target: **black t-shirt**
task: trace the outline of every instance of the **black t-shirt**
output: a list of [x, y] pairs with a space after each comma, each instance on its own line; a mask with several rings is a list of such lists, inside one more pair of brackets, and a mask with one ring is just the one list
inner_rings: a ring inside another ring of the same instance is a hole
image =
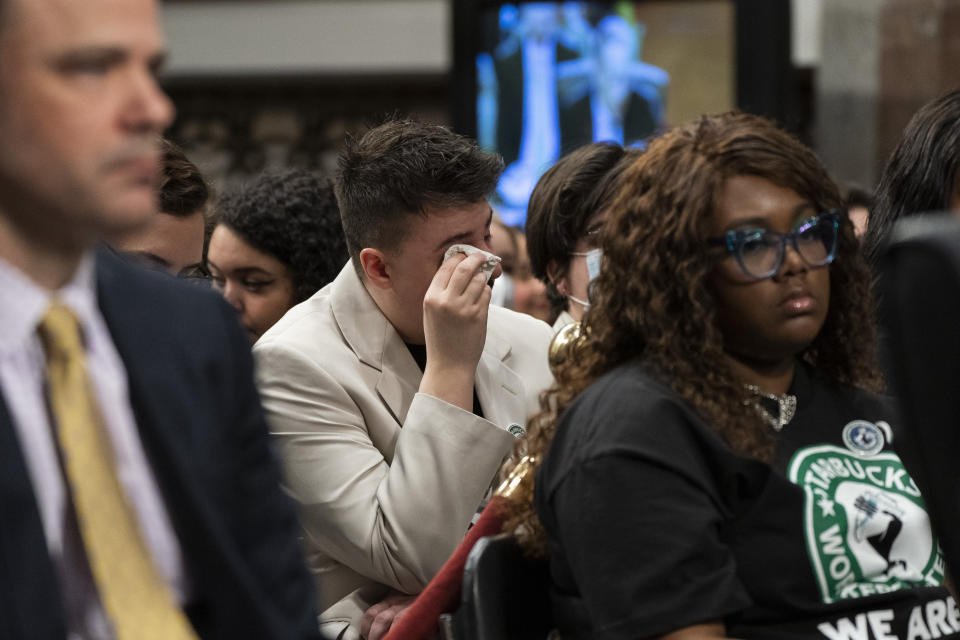
[[797, 396], [797, 413], [777, 436], [777, 455], [770, 465], [739, 456], [679, 396], [647, 375], [640, 363], [619, 366], [587, 389], [561, 418], [556, 436], [537, 474], [535, 503], [548, 535], [555, 615], [563, 639], [647, 638], [711, 620], [723, 620], [729, 637], [774, 639], [817, 638], [860, 640], [905, 640], [960, 637], [960, 612], [941, 584], [944, 565], [916, 487], [889, 446], [893, 407], [888, 399], [825, 381], [813, 368], [800, 363], [790, 391]]

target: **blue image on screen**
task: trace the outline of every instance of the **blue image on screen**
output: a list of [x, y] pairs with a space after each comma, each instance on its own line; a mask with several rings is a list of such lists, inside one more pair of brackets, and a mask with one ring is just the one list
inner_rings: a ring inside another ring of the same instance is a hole
[[539, 177], [564, 154], [592, 141], [608, 141], [637, 146], [664, 125], [666, 92], [670, 75], [664, 70], [641, 60], [645, 25], [627, 19], [608, 4], [584, 2], [537, 2], [501, 5], [483, 51], [477, 55], [477, 134], [480, 145], [503, 155], [507, 166], [491, 201], [505, 224], [522, 227], [530, 194]]

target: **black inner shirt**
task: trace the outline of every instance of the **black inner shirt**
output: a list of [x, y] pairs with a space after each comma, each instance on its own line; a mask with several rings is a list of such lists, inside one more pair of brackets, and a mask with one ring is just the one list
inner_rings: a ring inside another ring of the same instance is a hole
[[[425, 371], [427, 357], [426, 346], [424, 345], [405, 343], [408, 350], [422, 372]], [[473, 406], [472, 413], [479, 417], [484, 418], [484, 417], [475, 386], [473, 392]]]

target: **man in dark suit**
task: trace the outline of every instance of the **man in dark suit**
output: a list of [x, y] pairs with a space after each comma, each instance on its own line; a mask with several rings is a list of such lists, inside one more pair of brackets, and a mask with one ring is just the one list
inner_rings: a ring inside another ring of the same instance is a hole
[[315, 598], [299, 552], [295, 517], [281, 490], [252, 376], [252, 365], [246, 341], [232, 311], [213, 294], [184, 286], [165, 276], [141, 271], [94, 247], [101, 236], [140, 225], [156, 212], [160, 134], [172, 119], [172, 107], [154, 80], [163, 53], [154, 0], [0, 0], [0, 639], [46, 638], [316, 638]]

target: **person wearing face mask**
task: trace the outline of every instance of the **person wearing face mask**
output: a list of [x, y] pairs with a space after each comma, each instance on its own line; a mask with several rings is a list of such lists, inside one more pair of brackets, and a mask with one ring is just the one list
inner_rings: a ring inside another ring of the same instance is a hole
[[[586, 288], [587, 292], [587, 296], [589, 299], [589, 286], [599, 274], [603, 253], [601, 248], [597, 247], [592, 247], [585, 251], [576, 251], [569, 254], [573, 257], [583, 257], [587, 276]], [[596, 238], [601, 229], [590, 229], [581, 240], [578, 240], [578, 245], [582, 242], [588, 246], [596, 242]], [[590, 308], [590, 301], [576, 297], [571, 293], [566, 296], [570, 301], [579, 305], [583, 310], [581, 314]]]
[[599, 246], [600, 232], [604, 223], [602, 209], [612, 194], [612, 186], [622, 170], [642, 153], [638, 150], [625, 148], [613, 143], [593, 143], [580, 148], [562, 158], [540, 178], [530, 198], [526, 225], [527, 247], [533, 275], [545, 283], [554, 330], [559, 331], [562, 327], [581, 320], [589, 305], [589, 286], [599, 273], [603, 253]]

